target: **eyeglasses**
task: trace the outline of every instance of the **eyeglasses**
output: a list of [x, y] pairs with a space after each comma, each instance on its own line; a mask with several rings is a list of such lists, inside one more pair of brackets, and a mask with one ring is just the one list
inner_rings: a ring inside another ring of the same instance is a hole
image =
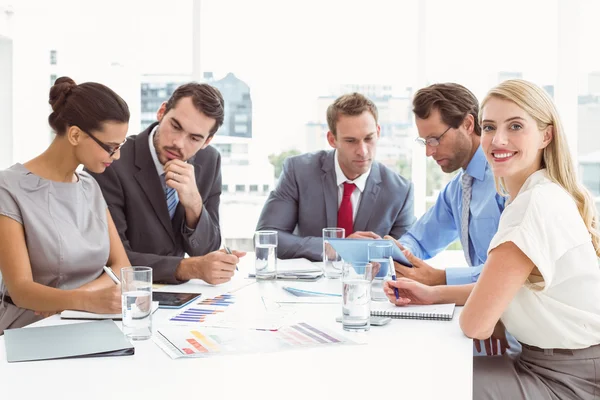
[[106, 144], [98, 139], [93, 135], [91, 133], [85, 132], [84, 132], [109, 154], [109, 157], [112, 157], [116, 152], [120, 150], [122, 146], [126, 143], [127, 139], [127, 138], [120, 144], [116, 146], [111, 146]]
[[423, 146], [427, 146], [428, 145], [432, 147], [437, 147], [440, 143], [441, 138], [445, 135], [444, 134], [450, 130], [451, 126], [448, 126], [448, 127], [442, 134], [437, 137], [430, 137], [426, 139], [419, 137], [416, 138], [415, 141]]

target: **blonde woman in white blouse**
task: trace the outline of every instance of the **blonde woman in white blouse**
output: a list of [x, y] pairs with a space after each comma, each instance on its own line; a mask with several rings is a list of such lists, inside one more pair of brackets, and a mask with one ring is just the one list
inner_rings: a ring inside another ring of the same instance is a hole
[[[522, 353], [515, 358], [508, 357], [474, 357], [473, 399], [600, 399], [600, 270], [598, 264], [600, 240], [597, 230], [598, 220], [593, 202], [588, 192], [578, 182], [560, 119], [552, 100], [541, 88], [524, 80], [510, 80], [502, 83], [488, 93], [481, 105], [482, 146], [494, 173], [498, 191], [508, 197], [508, 204], [501, 217], [499, 228], [489, 247], [487, 261], [478, 282], [472, 285], [428, 287], [407, 279], [386, 284], [386, 294], [396, 305], [442, 303], [465, 304], [460, 317], [460, 326], [466, 335], [475, 339], [488, 339], [492, 346], [504, 345], [504, 326], [523, 346]], [[395, 300], [393, 287], [400, 289], [401, 300]]]

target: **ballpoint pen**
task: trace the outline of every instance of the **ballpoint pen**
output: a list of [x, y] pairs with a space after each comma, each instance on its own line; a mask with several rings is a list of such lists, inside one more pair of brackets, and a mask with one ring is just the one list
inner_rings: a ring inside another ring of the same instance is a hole
[[[395, 268], [393, 268], [393, 262], [389, 264], [392, 268], [391, 279], [394, 281], [396, 281], [396, 277]], [[394, 287], [394, 293], [397, 300], [399, 299], [399, 292], [397, 287]]]
[[106, 266], [103, 266], [103, 268], [105, 272], [111, 279], [116, 285], [120, 284], [120, 280], [119, 279], [114, 273], [111, 269]]
[[[231, 255], [232, 254], [233, 254], [230, 249], [229, 247], [225, 246], [224, 247], [224, 251], [225, 249], [226, 253]], [[237, 264], [236, 265], [236, 271], [239, 271]]]

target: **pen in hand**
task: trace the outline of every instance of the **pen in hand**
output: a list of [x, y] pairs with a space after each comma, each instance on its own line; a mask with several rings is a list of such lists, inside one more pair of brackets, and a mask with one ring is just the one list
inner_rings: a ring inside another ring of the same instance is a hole
[[[224, 247], [224, 251], [225, 249], [226, 253], [231, 255], [232, 254], [233, 254], [230, 249], [229, 247], [225, 246]], [[237, 264], [236, 265], [236, 271], [239, 271]]]
[[[390, 268], [392, 268], [391, 276], [391, 280], [396, 281], [396, 275], [395, 270], [393, 264], [393, 262], [390, 263]], [[399, 299], [399, 292], [397, 287], [394, 287], [394, 293], [397, 300]]]
[[107, 267], [108, 266], [103, 266], [103, 268], [105, 272], [111, 279], [114, 283], [118, 285], [120, 284], [120, 280], [119, 279], [114, 273], [111, 268]]

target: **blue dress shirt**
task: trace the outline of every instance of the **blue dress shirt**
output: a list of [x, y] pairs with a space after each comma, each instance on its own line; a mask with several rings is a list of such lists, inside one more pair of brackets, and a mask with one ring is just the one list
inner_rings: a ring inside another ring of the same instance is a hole
[[[487, 257], [487, 253], [491, 240], [497, 231], [501, 213], [504, 209], [505, 199], [496, 192], [493, 173], [480, 146], [467, 166], [466, 173], [473, 177], [471, 200], [470, 204], [469, 235], [469, 254], [474, 266], [462, 268], [446, 268], [446, 280], [448, 285], [468, 284], [476, 282]], [[428, 259], [433, 257], [444, 249], [458, 238], [460, 234], [462, 207], [462, 190], [461, 180], [464, 170], [453, 178], [441, 191], [434, 206], [429, 209], [412, 227], [409, 231], [400, 238], [400, 242], [419, 258]]]

